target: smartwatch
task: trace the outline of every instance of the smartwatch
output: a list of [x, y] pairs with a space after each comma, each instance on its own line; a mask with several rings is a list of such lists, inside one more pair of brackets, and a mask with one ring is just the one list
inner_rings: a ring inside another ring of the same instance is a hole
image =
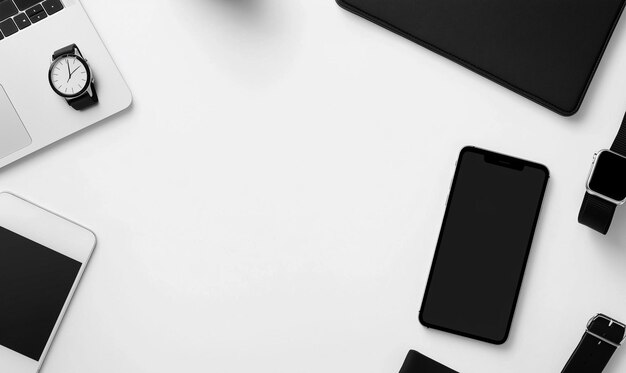
[[92, 106], [98, 103], [98, 98], [95, 87], [95, 81], [91, 70], [86, 59], [85, 59], [76, 45], [72, 44], [54, 52], [48, 74], [50, 86], [55, 93], [65, 99], [70, 106], [76, 110], [82, 110]]
[[625, 325], [603, 314], [598, 314], [589, 321], [586, 329], [581, 340], [562, 371], [562, 373], [601, 373], [608, 363], [614, 353], [619, 347], [624, 340], [626, 329]]
[[579, 223], [587, 226], [603, 234], [607, 234], [609, 230], [616, 208], [626, 202], [626, 116], [625, 116], [617, 136], [611, 148], [602, 150], [595, 154], [594, 159], [588, 179], [586, 188], [587, 190], [580, 211], [578, 219]]

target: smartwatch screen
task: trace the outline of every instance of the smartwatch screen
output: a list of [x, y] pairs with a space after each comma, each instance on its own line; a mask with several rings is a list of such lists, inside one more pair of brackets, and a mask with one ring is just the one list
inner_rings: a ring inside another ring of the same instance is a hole
[[595, 192], [612, 199], [616, 201], [622, 201], [626, 200], [626, 158], [620, 156], [609, 151], [601, 151], [597, 157], [594, 171], [589, 184], [590, 189]]

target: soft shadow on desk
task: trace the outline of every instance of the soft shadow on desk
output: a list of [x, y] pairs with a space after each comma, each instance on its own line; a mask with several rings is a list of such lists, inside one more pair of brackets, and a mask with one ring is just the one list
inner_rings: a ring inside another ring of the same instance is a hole
[[205, 10], [214, 13], [224, 13], [224, 17], [230, 17], [229, 20], [236, 22], [243, 22], [250, 27], [256, 27], [266, 21], [271, 14], [268, 9], [267, 0], [188, 0], [201, 10]]
[[626, 353], [624, 353], [623, 349], [622, 351], [623, 347], [620, 347], [613, 356], [603, 373], [623, 373], [623, 371], [619, 371], [616, 367], [623, 366], [625, 366], [624, 365], [626, 361]]
[[131, 112], [134, 108], [134, 103], [130, 103], [132, 104], [126, 109], [107, 118], [84, 129], [74, 133], [46, 147], [28, 155], [0, 169], [0, 178], [6, 173], [11, 171], [14, 167], [18, 166], [32, 158], [45, 156], [56, 148], [62, 146], [69, 141], [78, 141], [78, 138], [83, 136], [88, 133], [97, 132], [101, 126], [110, 126], [115, 124], [110, 123], [118, 120], [118, 118]]
[[[180, 25], [190, 32], [190, 36], [197, 38], [202, 41], [202, 48], [209, 48], [212, 42], [217, 42], [221, 46], [234, 43], [245, 51], [256, 47], [260, 40], [271, 42], [284, 37], [286, 32], [285, 26], [289, 23], [289, 19], [282, 11], [288, 9], [289, 4], [287, 0], [282, 8], [276, 9], [276, 2], [271, 0], [186, 0], [188, 5], [185, 9], [184, 22]], [[246, 44], [249, 40], [251, 44]]]
[[250, 89], [261, 89], [280, 81], [288, 74], [295, 61], [294, 57], [301, 45], [302, 22], [291, 14], [299, 14], [301, 5], [295, 2], [274, 0], [185, 0], [186, 6], [173, 9], [178, 23], [178, 30], [196, 45], [198, 50], [210, 63], [206, 74], [219, 74], [221, 79], [230, 79]]
[[619, 251], [622, 255], [626, 256], [626, 205], [617, 208], [610, 230], [606, 237], [607, 241], [606, 247], [612, 248]]
[[210, 1], [216, 3], [220, 6], [234, 10], [242, 13], [248, 15], [257, 15], [263, 10], [265, 0], [199, 0], [202, 1]]

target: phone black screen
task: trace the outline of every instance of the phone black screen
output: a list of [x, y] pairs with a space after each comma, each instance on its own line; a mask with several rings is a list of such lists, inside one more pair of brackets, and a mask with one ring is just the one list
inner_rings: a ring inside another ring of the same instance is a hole
[[626, 158], [608, 151], [603, 151], [597, 156], [594, 174], [589, 185], [591, 189], [617, 201], [623, 201], [626, 197]]
[[424, 325], [494, 343], [503, 343], [507, 338], [533, 236], [549, 175], [545, 166], [475, 148], [468, 147], [462, 150], [458, 163], [420, 314], [420, 320]]
[[42, 354], [81, 267], [81, 263], [0, 226], [0, 345], [38, 361]]

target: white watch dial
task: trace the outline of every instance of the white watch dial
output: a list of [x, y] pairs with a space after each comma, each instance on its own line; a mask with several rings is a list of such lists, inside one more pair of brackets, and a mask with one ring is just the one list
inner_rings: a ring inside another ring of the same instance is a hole
[[87, 66], [79, 59], [73, 56], [66, 56], [55, 61], [50, 71], [50, 79], [51, 83], [56, 90], [63, 95], [72, 96], [82, 93], [88, 84], [89, 72], [88, 74]]

